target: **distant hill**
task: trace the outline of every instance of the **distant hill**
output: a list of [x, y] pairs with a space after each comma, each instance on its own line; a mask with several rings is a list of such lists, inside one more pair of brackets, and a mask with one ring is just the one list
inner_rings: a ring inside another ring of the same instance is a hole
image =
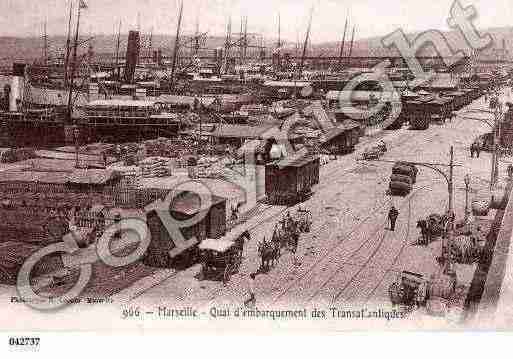
[[[15, 61], [24, 61], [31, 62], [42, 57], [42, 50], [43, 42], [41, 38], [26, 38], [0, 37], [0, 65], [7, 65]], [[353, 49], [353, 56], [398, 56], [397, 52], [386, 49], [382, 46], [380, 37], [356, 40]], [[481, 30], [482, 33], [490, 33], [494, 41], [493, 47], [485, 52], [491, 53], [495, 49], [502, 49], [503, 39], [508, 51], [513, 47], [513, 28], [509, 27]], [[96, 54], [112, 54], [116, 52], [116, 35], [96, 35], [92, 41], [93, 46]], [[336, 42], [312, 44], [309, 49], [309, 56], [338, 56], [340, 43]], [[153, 35], [152, 44], [154, 49], [161, 48], [165, 55], [171, 55], [174, 44], [174, 37], [165, 35]], [[468, 46], [459, 33], [452, 31], [443, 33], [453, 48], [469, 52]], [[49, 51], [52, 56], [62, 54], [65, 47], [66, 36], [49, 37]], [[224, 46], [225, 38], [220, 36], [212, 36], [207, 39], [206, 47], [210, 49]], [[149, 40], [148, 35], [142, 35], [142, 53], [146, 56]], [[120, 54], [123, 55], [126, 49], [127, 35], [123, 35], [121, 39]], [[276, 45], [276, 40], [268, 39], [263, 45], [272, 48]], [[434, 55], [434, 51], [430, 48], [426, 48], [420, 54], [426, 56]], [[286, 42], [284, 47], [294, 51], [295, 44]], [[418, 34], [409, 34], [408, 37], [411, 39]], [[349, 45], [348, 43], [345, 50], [347, 55]], [[86, 47], [80, 50], [86, 52]], [[233, 49], [235, 54], [238, 49]], [[84, 36], [82, 40], [88, 38]]]
[[[353, 48], [353, 56], [377, 56], [375, 57], [400, 56], [398, 51], [386, 49], [381, 42], [381, 38], [376, 37], [355, 41]], [[510, 54], [513, 47], [513, 27], [505, 27], [503, 28], [493, 28], [484, 30], [480, 30], [481, 34], [489, 33], [492, 37], [493, 41], [492, 45], [481, 53], [490, 55], [497, 49], [502, 49], [503, 45]], [[462, 50], [468, 55], [471, 51], [466, 41], [458, 31], [442, 32], [453, 50]], [[313, 45], [314, 52], [321, 53], [326, 56], [338, 56], [339, 53], [340, 43], [336, 42], [329, 42], [320, 44]], [[437, 55], [431, 46], [427, 46], [419, 52], [419, 56], [432, 56]], [[421, 33], [406, 34], [410, 41]], [[349, 46], [346, 42], [346, 55], [349, 50]]]

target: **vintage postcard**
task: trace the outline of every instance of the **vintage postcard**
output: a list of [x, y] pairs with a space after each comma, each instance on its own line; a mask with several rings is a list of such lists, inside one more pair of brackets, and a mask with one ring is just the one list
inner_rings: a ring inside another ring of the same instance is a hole
[[[513, 269], [511, 240], [513, 231], [513, 51], [512, 2], [500, 0], [370, 1], [279, 0], [1, 0], [0, 13], [0, 332], [93, 331], [264, 331], [513, 330]], [[10, 345], [38, 345], [35, 338], [11, 338]]]

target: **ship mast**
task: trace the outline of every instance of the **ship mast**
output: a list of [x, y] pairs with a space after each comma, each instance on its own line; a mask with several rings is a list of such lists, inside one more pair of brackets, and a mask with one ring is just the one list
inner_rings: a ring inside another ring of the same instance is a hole
[[345, 42], [347, 30], [348, 22], [347, 16], [346, 19], [344, 29], [343, 38], [341, 44], [339, 56], [338, 67], [340, 71], [342, 69], [343, 53], [344, 55]]
[[68, 28], [66, 46], [66, 50], [64, 66], [64, 86], [66, 87], [68, 84], [68, 76], [69, 60], [71, 49], [71, 36], [72, 18], [73, 4], [73, 0], [70, 1], [69, 15]]
[[79, 33], [80, 21], [81, 12], [82, 8], [86, 8], [87, 7], [83, 1], [84, 0], [79, 0], [76, 29], [74, 39], [73, 48], [72, 67], [70, 83], [69, 89], [68, 100], [68, 106], [67, 110], [68, 112], [68, 116], [67, 120], [70, 124], [72, 121], [72, 102], [73, 90], [75, 78], [77, 58], [77, 53]]
[[200, 41], [199, 22], [199, 13], [197, 13], [196, 16], [195, 36], [194, 41], [194, 47], [193, 52], [194, 56], [197, 56], [199, 52], [200, 45]]
[[277, 48], [279, 49], [281, 46], [281, 13], [278, 13], [278, 37]]
[[248, 24], [248, 18], [249, 17], [245, 16], [244, 27], [244, 41], [243, 46], [244, 44], [243, 53], [243, 60], [245, 61], [247, 56], [248, 42], [247, 28]]
[[153, 26], [150, 31], [149, 41], [148, 46], [148, 59], [150, 59], [152, 58], [153, 48]]
[[303, 74], [304, 62], [306, 55], [306, 53], [310, 37], [311, 27], [314, 8], [312, 7], [310, 11], [310, 13], [307, 31], [305, 38], [301, 60], [299, 70], [299, 79], [301, 79]]
[[356, 26], [353, 26], [351, 41], [350, 46], [348, 60], [348, 64], [349, 66], [352, 58], [353, 47], [355, 34], [355, 32]]
[[120, 19], [119, 24], [117, 36], [116, 55], [116, 68], [118, 80], [119, 80], [120, 76], [119, 61], [120, 40], [120, 38], [122, 22]]
[[183, 0], [182, 0], [180, 4], [179, 16], [177, 26], [175, 40], [174, 48], [172, 65], [171, 82], [171, 86], [174, 87], [175, 77], [175, 73], [177, 60], [179, 47], [179, 40], [180, 36], [181, 26], [183, 11]]
[[225, 50], [223, 68], [221, 69], [221, 73], [227, 73], [228, 69], [229, 54], [231, 47], [231, 33], [232, 23], [231, 16], [230, 16], [227, 27], [227, 30], [225, 44]]
[[42, 53], [43, 59], [43, 65], [46, 66], [48, 65], [48, 44], [47, 25], [47, 20], [46, 17], [44, 22], [43, 29], [43, 43], [44, 41], [43, 48], [43, 55]]

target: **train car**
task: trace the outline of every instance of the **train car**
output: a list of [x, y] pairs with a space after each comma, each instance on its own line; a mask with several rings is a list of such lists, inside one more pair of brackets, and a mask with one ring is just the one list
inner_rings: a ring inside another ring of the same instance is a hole
[[426, 102], [425, 101], [426, 111], [432, 122], [444, 122], [451, 117], [450, 105], [451, 99], [438, 97]]
[[406, 115], [410, 124], [410, 128], [416, 130], [425, 130], [429, 128], [430, 122], [430, 117], [428, 112], [426, 111], [424, 103], [419, 101], [410, 101], [406, 104], [408, 109]]
[[305, 151], [299, 151], [300, 153], [292, 158], [287, 158], [267, 164], [265, 170], [265, 185], [266, 195], [269, 202], [280, 205], [285, 204], [293, 204], [303, 201], [312, 191], [312, 187], [319, 183], [319, 175], [320, 161], [318, 156], [309, 154]]
[[189, 227], [179, 228], [182, 237], [175, 237], [175, 233], [170, 232], [163, 221], [167, 218], [158, 212], [163, 209], [156, 208], [147, 213], [147, 221], [151, 236], [151, 241], [144, 259], [144, 263], [149, 266], [159, 268], [169, 268], [178, 263], [184, 263], [191, 264], [196, 253], [198, 245], [207, 238], [217, 239], [225, 235], [227, 230], [226, 219], [226, 199], [212, 195], [208, 208], [204, 208], [199, 195], [192, 192], [184, 191], [174, 197], [169, 207], [168, 214], [177, 221], [189, 221], [197, 216], [198, 220], [194, 220]]

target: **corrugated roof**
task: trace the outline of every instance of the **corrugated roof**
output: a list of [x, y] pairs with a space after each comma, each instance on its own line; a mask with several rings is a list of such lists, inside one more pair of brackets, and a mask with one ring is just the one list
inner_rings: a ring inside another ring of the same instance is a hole
[[188, 191], [183, 191], [173, 196], [173, 200], [171, 201], [170, 210], [177, 213], [180, 213], [191, 216], [196, 214], [203, 210], [208, 210], [211, 208], [204, 208], [204, 206], [209, 204], [213, 206], [226, 201], [227, 200], [223, 198], [218, 196], [213, 195], [209, 195], [209, 199], [210, 203], [204, 204], [201, 203], [201, 196], [195, 193]]
[[261, 137], [264, 133], [273, 127], [273, 125], [253, 126], [248, 125], [226, 124], [216, 125], [216, 129], [212, 132], [212, 136], [216, 137], [237, 138], [242, 138], [257, 139]]
[[111, 180], [119, 177], [119, 173], [115, 171], [110, 170], [98, 169], [76, 169], [69, 175], [68, 180], [69, 183], [80, 184], [105, 184]]
[[[191, 96], [169, 95], [160, 95], [156, 100], [156, 102], [161, 103], [179, 105], [187, 105], [192, 106], [194, 103], [195, 97]], [[205, 106], [210, 106], [216, 101], [216, 97], [198, 97], [197, 99]]]
[[92, 101], [87, 104], [88, 107], [144, 107], [151, 107], [155, 105], [155, 101], [143, 100], [133, 100], [111, 99], [105, 100], [98, 100]]
[[263, 86], [268, 87], [302, 87], [311, 86], [311, 82], [299, 81], [296, 82], [292, 81], [268, 81], [263, 84]]
[[302, 167], [311, 162], [315, 161], [319, 157], [311, 154], [306, 148], [304, 148], [289, 156], [284, 159], [280, 160], [274, 163], [281, 169], [288, 167]]
[[372, 95], [376, 100], [383, 99], [389, 101], [392, 99], [399, 101], [399, 93], [395, 91], [390, 92], [388, 91], [328, 91], [326, 95], [326, 100], [340, 100], [349, 99], [352, 101], [370, 101]]
[[53, 184], [62, 184], [67, 183], [68, 179], [69, 172], [53, 172], [31, 171], [0, 171], [0, 182], [35, 182]]

